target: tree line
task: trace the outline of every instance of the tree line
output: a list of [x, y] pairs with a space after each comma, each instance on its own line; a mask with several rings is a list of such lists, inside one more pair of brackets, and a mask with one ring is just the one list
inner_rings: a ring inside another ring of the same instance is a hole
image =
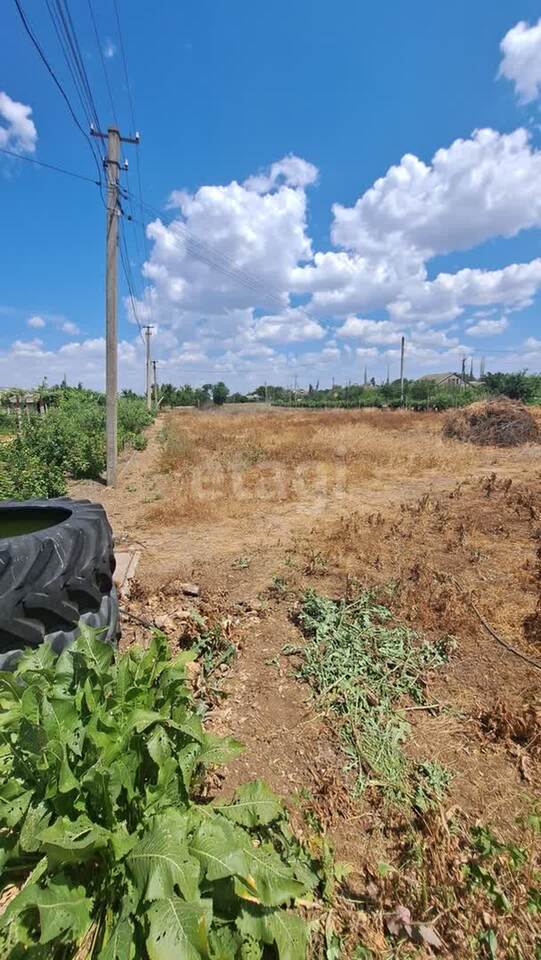
[[[204, 407], [214, 404], [266, 401], [275, 405], [318, 407], [332, 406], [349, 407], [379, 406], [392, 408], [401, 406], [401, 381], [397, 380], [377, 384], [373, 378], [368, 384], [337, 384], [324, 388], [309, 383], [308, 390], [294, 390], [278, 385], [260, 385], [248, 393], [232, 392], [223, 381], [204, 384], [200, 387], [194, 387], [189, 384], [177, 387], [170, 383], [163, 383], [160, 388], [160, 406], [189, 406]], [[467, 375], [463, 386], [439, 385], [430, 380], [404, 380], [404, 404], [413, 409], [446, 409], [453, 406], [461, 406], [489, 396], [501, 395], [528, 403], [541, 402], [541, 376], [520, 371], [511, 373], [487, 373], [481, 383], [471, 384]]]

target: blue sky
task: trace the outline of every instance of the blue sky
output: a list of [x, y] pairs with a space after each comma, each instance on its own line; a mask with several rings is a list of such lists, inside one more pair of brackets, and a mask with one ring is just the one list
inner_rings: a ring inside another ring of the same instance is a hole
[[[539, 229], [541, 225], [540, 148], [541, 7], [533, 2], [361, 4], [356, 0], [328, 3], [162, 2], [118, 1], [141, 147], [126, 146], [131, 191], [137, 187], [135, 152], [139, 148], [147, 226], [146, 253], [132, 223], [124, 221], [140, 321], [154, 323], [153, 351], [160, 362], [160, 378], [178, 383], [221, 379], [242, 389], [263, 382], [359, 380], [365, 364], [375, 377], [397, 374], [400, 335], [406, 335], [408, 375], [459, 367], [462, 356], [486, 357], [487, 369], [541, 368], [541, 343], [537, 320], [541, 280]], [[103, 381], [103, 315], [104, 209], [96, 186], [0, 155], [2, 281], [0, 296], [0, 386], [62, 377], [100, 387]], [[0, 147], [94, 177], [91, 153], [25, 33], [13, 2], [3, 6], [4, 45], [0, 103]], [[122, 132], [133, 133], [113, 0], [93, 0], [101, 47]], [[69, 5], [101, 123], [112, 122], [100, 55], [86, 3]], [[142, 344], [120, 274], [120, 376], [122, 384], [143, 388]], [[22, 3], [38, 39], [76, 107], [78, 102], [45, 5], [35, 0]]]

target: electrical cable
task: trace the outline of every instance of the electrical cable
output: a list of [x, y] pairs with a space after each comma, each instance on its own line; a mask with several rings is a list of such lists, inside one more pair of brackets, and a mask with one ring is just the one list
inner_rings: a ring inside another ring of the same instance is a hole
[[88, 5], [100, 58], [104, 77], [110, 103], [115, 124], [118, 128], [119, 125], [112, 92], [107, 69], [102, 45], [100, 41], [92, 0], [88, 0]]
[[[166, 225], [170, 231], [177, 231], [184, 234], [184, 239], [174, 236], [174, 240], [179, 243], [183, 242], [184, 247], [178, 246], [178, 250], [183, 249], [195, 259], [199, 260], [254, 293], [258, 293], [268, 300], [272, 300], [282, 310], [286, 309], [287, 305], [278, 295], [267, 288], [264, 282], [257, 277], [235, 267], [232, 258], [213, 251], [209, 244], [199, 238], [180, 222]], [[303, 307], [292, 307], [309, 319], [313, 319]], [[211, 249], [212, 253], [207, 253], [207, 249]], [[145, 222], [144, 227], [149, 225]]]
[[144, 337], [136, 306], [136, 298], [134, 292], [135, 285], [129, 259], [129, 253], [123, 226], [123, 222], [121, 219], [120, 224], [120, 237], [119, 250], [122, 266], [129, 292], [133, 316], [137, 324], [142, 341], [144, 344]]
[[[282, 311], [287, 306], [277, 292], [268, 287], [262, 279], [237, 267], [233, 258], [213, 247], [207, 242], [198, 237], [184, 224], [180, 221], [176, 221], [167, 225], [169, 229], [175, 229], [183, 233], [192, 244], [191, 255], [227, 276], [236, 280], [248, 288], [259, 292], [279, 306]], [[162, 218], [162, 213], [155, 208], [151, 207], [148, 203], [142, 202], [140, 206], [149, 210], [157, 217]], [[309, 314], [301, 308], [295, 308], [300, 310], [309, 318]], [[137, 202], [137, 198], [133, 198]]]
[[81, 124], [77, 116], [69, 98], [62, 84], [55, 73], [34, 33], [22, 6], [20, 0], [14, 0], [15, 5], [24, 28], [38, 54], [65, 102], [71, 117], [73, 121], [86, 140], [88, 144], [97, 167], [100, 186], [102, 182], [100, 164], [98, 160], [90, 137]]
[[[128, 100], [129, 105], [133, 136], [137, 135], [137, 129], [134, 106], [134, 103], [128, 69], [126, 51], [121, 24], [118, 2], [118, 0], [114, 0], [114, 5], [119, 43]], [[138, 191], [140, 204], [142, 204], [142, 181], [140, 155], [140, 144], [138, 144], [135, 155]], [[141, 224], [142, 230], [142, 246], [145, 261], [149, 259], [148, 243], [144, 224]], [[137, 239], [137, 232], [135, 229], [136, 244], [141, 264], [143, 264], [143, 257], [139, 252], [139, 243]], [[148, 307], [152, 324], [153, 318], [152, 303], [149, 299]], [[129, 177], [127, 173], [128, 187], [128, 192], [131, 193], [129, 189]], [[133, 216], [133, 208], [131, 218], [134, 223], [136, 222]]]
[[79, 79], [87, 101], [90, 114], [95, 125], [99, 130], [101, 126], [91, 87], [73, 22], [66, 0], [54, 0], [56, 7], [60, 26], [63, 31], [73, 62], [74, 68]]
[[4, 148], [0, 148], [0, 152], [16, 159], [26, 161], [34, 164], [77, 179], [91, 183], [100, 187], [102, 184], [101, 180], [96, 180], [84, 175], [66, 169], [34, 158], [22, 155]]

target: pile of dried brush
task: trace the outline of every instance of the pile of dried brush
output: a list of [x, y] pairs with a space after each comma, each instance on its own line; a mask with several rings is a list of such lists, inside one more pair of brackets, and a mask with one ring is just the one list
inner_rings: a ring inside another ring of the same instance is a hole
[[539, 428], [535, 419], [525, 405], [521, 402], [502, 397], [487, 401], [481, 401], [452, 412], [447, 417], [442, 430], [443, 436], [481, 445], [514, 446], [540, 439]]

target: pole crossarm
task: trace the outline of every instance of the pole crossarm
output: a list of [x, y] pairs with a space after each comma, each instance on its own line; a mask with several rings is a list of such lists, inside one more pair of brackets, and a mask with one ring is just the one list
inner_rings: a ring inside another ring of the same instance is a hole
[[112, 131], [116, 133], [120, 142], [134, 144], [140, 144], [140, 137], [137, 132], [134, 137], [126, 137], [121, 135], [117, 128], [111, 127], [106, 134], [97, 130], [91, 129], [90, 134], [94, 137], [99, 139], [108, 140], [109, 134]]

